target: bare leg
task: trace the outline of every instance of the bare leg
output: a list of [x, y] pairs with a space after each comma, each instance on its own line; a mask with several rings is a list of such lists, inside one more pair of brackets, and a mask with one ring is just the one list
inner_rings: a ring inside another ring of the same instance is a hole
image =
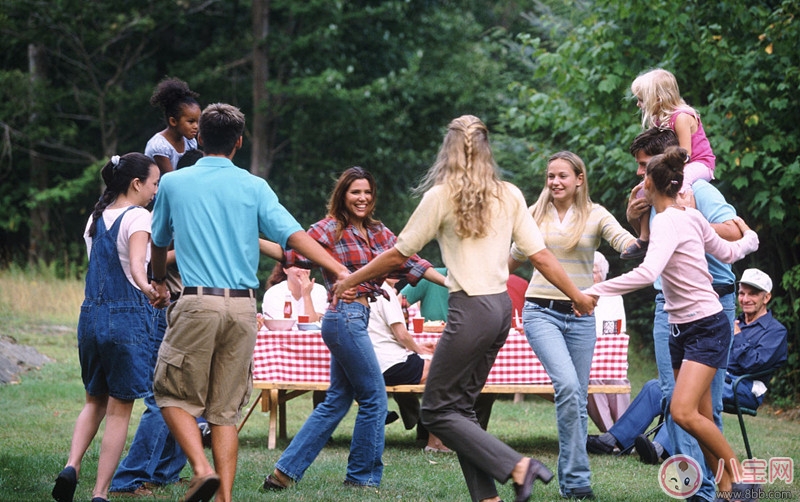
[[[187, 457], [195, 476], [198, 477], [206, 476], [214, 472], [214, 470], [208, 460], [203, 449], [201, 434], [195, 418], [190, 414], [182, 409], [175, 407], [165, 407], [161, 409], [164, 418], [171, 432], [180, 445]], [[212, 443], [213, 441], [213, 431], [212, 433]]]
[[440, 451], [447, 452], [451, 451], [438, 437], [433, 434], [429, 433], [427, 447], [433, 448]]
[[670, 412], [675, 422], [690, 434], [697, 439], [706, 457], [706, 463], [713, 469], [717, 469], [718, 459], [725, 459], [724, 470], [718, 486], [719, 490], [726, 491], [731, 490], [731, 484], [734, 480], [739, 478], [740, 473], [735, 473], [733, 462], [736, 458], [732, 449], [714, 422], [712, 416], [710, 384], [717, 369], [692, 361], [684, 361], [680, 369], [675, 372], [675, 384], [670, 407]]
[[105, 416], [108, 399], [108, 395], [96, 396], [92, 396], [87, 393], [85, 399], [85, 404], [77, 419], [74, 430], [68, 460], [66, 465], [74, 468], [79, 475], [82, 459], [85, 453], [98, 431], [100, 424]]
[[648, 211], [640, 220], [640, 226], [639, 239], [643, 241], [649, 241], [649, 235], [650, 231], [649, 226], [650, 213]]
[[230, 502], [232, 499], [232, 489], [237, 468], [238, 448], [238, 434], [236, 426], [227, 426], [211, 424], [212, 449], [215, 467], [220, 477], [220, 486], [214, 501], [221, 502]]
[[107, 406], [106, 425], [100, 450], [96, 483], [92, 493], [93, 497], [107, 498], [108, 492], [112, 478], [119, 462], [127, 437], [128, 428], [134, 402], [133, 400], [120, 400], [109, 396]]

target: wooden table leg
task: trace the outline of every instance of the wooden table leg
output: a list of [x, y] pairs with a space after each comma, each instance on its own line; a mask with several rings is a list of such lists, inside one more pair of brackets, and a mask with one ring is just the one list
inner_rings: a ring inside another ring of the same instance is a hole
[[283, 389], [279, 394], [278, 421], [279, 425], [278, 436], [281, 439], [287, 439], [287, 435], [286, 400], [287, 402], [286, 396], [287, 392]]
[[276, 389], [272, 389], [268, 391], [269, 393], [269, 421], [268, 444], [268, 449], [275, 449], [277, 441], [276, 440], [277, 416], [279, 405], [279, 391]]

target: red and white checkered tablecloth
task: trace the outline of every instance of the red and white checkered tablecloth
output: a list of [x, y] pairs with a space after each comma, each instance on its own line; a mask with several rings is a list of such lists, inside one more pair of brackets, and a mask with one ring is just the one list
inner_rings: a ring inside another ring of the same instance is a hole
[[[330, 353], [322, 340], [320, 331], [271, 331], [263, 329], [258, 334], [254, 355], [254, 380], [276, 382], [329, 382]], [[522, 333], [512, 328], [506, 343], [500, 351], [488, 378], [487, 384], [499, 385], [522, 384], [550, 384], [550, 379]], [[629, 336], [622, 334], [600, 336], [597, 341], [591, 369], [590, 379], [626, 379], [628, 366], [627, 357]], [[413, 334], [419, 342], [435, 341], [440, 337], [440, 333]]]

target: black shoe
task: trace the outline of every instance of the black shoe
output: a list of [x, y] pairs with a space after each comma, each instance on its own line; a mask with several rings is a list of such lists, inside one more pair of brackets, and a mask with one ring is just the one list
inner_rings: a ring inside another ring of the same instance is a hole
[[610, 455], [614, 453], [614, 447], [607, 444], [601, 441], [598, 436], [594, 435], [587, 436], [586, 449], [588, 453], [603, 455]]
[[77, 484], [77, 475], [75, 469], [69, 466], [63, 469], [56, 478], [55, 485], [51, 494], [54, 499], [59, 502], [73, 502], [74, 494]]
[[624, 260], [631, 260], [643, 258], [646, 254], [647, 249], [650, 241], [644, 241], [637, 238], [635, 242], [629, 246], [620, 254], [620, 258]]
[[388, 425], [396, 421], [400, 418], [396, 411], [390, 411], [389, 413], [388, 411], [385, 420], [385, 425]]
[[634, 442], [635, 448], [642, 462], [652, 465], [660, 465], [661, 460], [653, 443], [644, 435], [640, 435], [635, 438]]
[[513, 483], [513, 487], [515, 492], [515, 502], [526, 502], [530, 499], [535, 481], [539, 478], [544, 484], [548, 484], [553, 479], [553, 473], [546, 466], [536, 459], [531, 458], [522, 484]]
[[763, 498], [762, 489], [761, 485], [757, 484], [736, 483], [732, 483], [731, 490], [732, 500], [738, 500], [757, 501]]
[[198, 423], [198, 427], [201, 431], [202, 443], [205, 448], [212, 448], [211, 434], [211, 430], [210, 425], [206, 422]]

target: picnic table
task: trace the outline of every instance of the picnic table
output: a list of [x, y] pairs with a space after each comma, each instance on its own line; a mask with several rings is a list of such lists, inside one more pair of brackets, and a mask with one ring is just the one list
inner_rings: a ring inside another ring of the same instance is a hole
[[[274, 449], [277, 437], [286, 438], [285, 407], [287, 402], [309, 391], [326, 390], [329, 382], [330, 354], [322, 339], [320, 331], [271, 331], [262, 328], [258, 333], [254, 356], [253, 386], [260, 394], [246, 414], [241, 424], [240, 430], [260, 400], [262, 411], [269, 414], [268, 449]], [[553, 395], [552, 382], [522, 333], [513, 327], [505, 344], [500, 350], [483, 391], [492, 393]], [[590, 385], [589, 393], [629, 393], [627, 352], [629, 339], [625, 334], [600, 336], [597, 340], [590, 375], [590, 380], [621, 380], [628, 383], [609, 385]], [[387, 387], [387, 392], [401, 392], [422, 393], [425, 385], [402, 385]], [[437, 341], [441, 333], [413, 333], [418, 342]]]

